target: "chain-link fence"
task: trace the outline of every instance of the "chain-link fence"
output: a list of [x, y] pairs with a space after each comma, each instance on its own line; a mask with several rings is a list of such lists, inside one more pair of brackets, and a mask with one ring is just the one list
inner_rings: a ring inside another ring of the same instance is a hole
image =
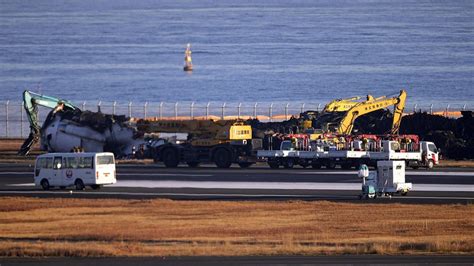
[[[90, 102], [74, 103], [83, 110], [98, 111], [108, 114], [125, 115], [132, 118], [163, 119], [232, 119], [239, 118], [243, 119], [256, 118], [263, 122], [274, 121], [280, 121], [288, 119], [292, 116], [298, 117], [299, 113], [310, 110], [321, 111], [324, 106], [322, 103], [286, 103], [282, 102], [272, 103], [220, 103], [210, 102], [206, 103], [184, 102], [167, 103], [165, 102], [157, 103], [113, 102]], [[21, 102], [6, 101], [0, 104], [0, 137], [14, 138], [17, 137], [27, 137], [29, 133], [29, 124], [27, 116]], [[448, 104], [443, 106], [430, 104], [423, 105], [415, 104], [414, 105], [405, 107], [405, 113], [411, 113], [416, 111], [420, 111], [447, 116], [460, 116], [459, 111], [472, 109], [472, 107], [462, 104]], [[39, 107], [39, 119], [42, 123], [51, 109]]]

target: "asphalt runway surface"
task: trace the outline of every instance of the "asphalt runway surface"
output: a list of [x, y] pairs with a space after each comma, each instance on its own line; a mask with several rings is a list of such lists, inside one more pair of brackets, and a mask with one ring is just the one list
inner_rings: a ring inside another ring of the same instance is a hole
[[[212, 200], [286, 200], [290, 199], [311, 200], [326, 200], [359, 202], [360, 186], [361, 181], [357, 176], [357, 170], [345, 170], [337, 169], [333, 170], [305, 168], [283, 169], [271, 169], [265, 166], [255, 166], [245, 169], [237, 168], [219, 169], [209, 165], [196, 168], [191, 168], [184, 166], [176, 168], [168, 168], [158, 165], [117, 165], [117, 184], [104, 186], [101, 190], [93, 190], [77, 191], [71, 188], [65, 190], [53, 189], [49, 191], [45, 191], [33, 186], [33, 166], [26, 164], [0, 164], [0, 196], [68, 197], [89, 198], [158, 198]], [[416, 170], [408, 170], [406, 176], [406, 182], [413, 182], [413, 190], [406, 196], [395, 196], [391, 198], [378, 198], [371, 201], [379, 203], [395, 202], [408, 203], [433, 203], [437, 204], [454, 203], [469, 203], [474, 202], [474, 168], [439, 168], [431, 170], [422, 169]]]

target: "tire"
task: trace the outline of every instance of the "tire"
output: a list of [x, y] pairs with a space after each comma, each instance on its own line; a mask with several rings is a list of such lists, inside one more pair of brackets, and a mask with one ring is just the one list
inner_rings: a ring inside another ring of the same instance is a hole
[[93, 190], [97, 190], [101, 189], [101, 185], [91, 185], [91, 187]]
[[75, 182], [75, 186], [76, 190], [85, 190], [85, 186], [82, 180], [81, 179], [77, 179]]
[[241, 168], [248, 168], [253, 164], [248, 162], [247, 162], [243, 162], [238, 164]]
[[432, 169], [434, 167], [434, 163], [433, 160], [428, 160], [427, 165], [427, 167], [428, 169]]
[[187, 165], [192, 168], [195, 168], [199, 166], [199, 162], [187, 162]]
[[42, 188], [44, 189], [42, 190], [49, 190], [50, 188], [49, 181], [45, 179], [43, 179], [40, 183]]
[[222, 148], [218, 148], [220, 149], [216, 150], [213, 157], [214, 157], [214, 161], [217, 167], [220, 168], [228, 168], [230, 167], [232, 163], [231, 158], [231, 154], [229, 150]]
[[179, 162], [179, 157], [178, 150], [175, 148], [167, 148], [163, 150], [163, 152], [162, 156], [163, 162], [167, 168], [175, 168], [178, 166]]
[[346, 170], [351, 169], [352, 165], [351, 163], [343, 163], [345, 164], [341, 164], [341, 168]]
[[285, 160], [283, 166], [285, 167], [283, 168], [290, 169], [294, 167], [294, 161], [291, 159], [287, 159], [289, 160]]
[[334, 161], [330, 161], [326, 163], [326, 168], [329, 169], [335, 169], [336, 167], [336, 163]]
[[270, 168], [274, 169], [278, 169], [279, 167], [280, 166], [278, 161], [269, 161], [268, 164], [270, 167]]
[[312, 163], [312, 165], [311, 165], [313, 169], [321, 169], [321, 167], [322, 167], [320, 163]]

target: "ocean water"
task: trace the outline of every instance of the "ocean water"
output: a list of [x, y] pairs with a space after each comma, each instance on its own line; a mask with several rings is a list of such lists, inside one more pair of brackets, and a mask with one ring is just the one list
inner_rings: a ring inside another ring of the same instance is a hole
[[[409, 104], [466, 104], [474, 110], [474, 0], [448, 1], [375, 1], [367, 0], [345, 1], [236, 1], [230, 0], [208, 1], [198, 0], [178, 1], [86, 0], [68, 1], [50, 0], [34, 1], [0, 0], [0, 101], [21, 101], [21, 91], [27, 89], [74, 101], [195, 102], [307, 102], [323, 103], [335, 98], [372, 94], [377, 96], [397, 94], [400, 89], [407, 89]], [[191, 43], [195, 70], [190, 74], [182, 70], [185, 45]]]

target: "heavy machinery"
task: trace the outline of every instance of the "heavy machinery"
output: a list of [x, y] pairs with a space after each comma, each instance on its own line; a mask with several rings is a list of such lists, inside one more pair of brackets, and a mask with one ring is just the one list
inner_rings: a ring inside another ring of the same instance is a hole
[[[106, 151], [113, 152], [116, 157], [125, 157], [131, 155], [135, 147], [142, 145], [148, 145], [148, 142], [144, 140], [143, 135], [136, 131], [136, 129], [128, 125], [128, 120], [125, 116], [107, 115], [100, 112], [81, 111], [80, 109], [68, 101], [49, 96], [42, 95], [29, 91], [24, 91], [23, 96], [23, 103], [30, 125], [30, 132], [29, 136], [20, 149], [18, 154], [23, 155], [27, 155], [34, 144], [41, 139], [40, 149], [50, 152], [69, 152], [73, 150], [78, 149], [90, 152], [102, 152]], [[38, 107], [40, 106], [52, 109], [46, 118], [42, 126], [39, 125], [38, 114]]]
[[[349, 109], [342, 117], [339, 122], [334, 122], [326, 123], [323, 127], [323, 131], [332, 132], [343, 135], [347, 135], [351, 134], [354, 124], [355, 120], [359, 117], [378, 110], [384, 109], [390, 106], [394, 105], [393, 116], [393, 120], [390, 134], [398, 134], [399, 129], [407, 95], [405, 90], [401, 90], [399, 95], [395, 97], [388, 98], [384, 96], [356, 104]], [[334, 128], [331, 128], [335, 125], [338, 125]]]
[[136, 122], [138, 130], [148, 133], [186, 133], [188, 138], [184, 141], [169, 141], [165, 144], [157, 147], [152, 155], [155, 161], [162, 161], [166, 167], [176, 167], [180, 162], [184, 162], [192, 167], [196, 167], [202, 162], [214, 162], [220, 168], [226, 168], [230, 167], [232, 163], [237, 163], [243, 168], [248, 167], [255, 162], [255, 158], [256, 150], [261, 148], [261, 139], [252, 139], [252, 127], [239, 120], [220, 120], [216, 121], [208, 120], [162, 120], [152, 121], [140, 120]]

